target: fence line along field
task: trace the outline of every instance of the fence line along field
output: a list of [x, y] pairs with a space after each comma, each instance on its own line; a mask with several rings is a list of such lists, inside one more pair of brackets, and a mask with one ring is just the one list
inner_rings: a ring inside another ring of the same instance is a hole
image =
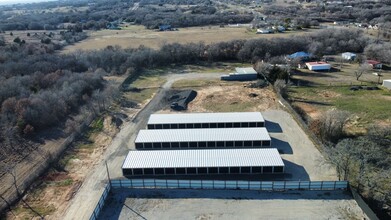
[[132, 48], [136, 48], [142, 45], [153, 48], [159, 48], [166, 43], [192, 43], [205, 42], [206, 44], [233, 40], [240, 39], [268, 38], [281, 37], [286, 37], [294, 35], [301, 35], [311, 33], [319, 29], [312, 29], [296, 31], [291, 31], [283, 33], [265, 34], [256, 34], [255, 30], [244, 27], [227, 27], [211, 26], [199, 27], [181, 28], [176, 31], [160, 31], [145, 29], [145, 26], [133, 25], [129, 25], [127, 28], [126, 26], [121, 30], [110, 30], [92, 31], [88, 32], [89, 37], [87, 39], [73, 45], [68, 46], [64, 48], [63, 53], [69, 53], [78, 50], [86, 50], [101, 49], [111, 45], [118, 45], [124, 48], [130, 47]]

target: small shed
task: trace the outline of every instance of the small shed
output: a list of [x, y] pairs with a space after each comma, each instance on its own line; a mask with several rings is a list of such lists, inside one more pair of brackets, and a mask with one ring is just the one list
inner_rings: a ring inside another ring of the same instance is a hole
[[387, 80], [383, 80], [383, 82], [382, 86], [390, 90], [391, 90], [391, 79], [385, 79]]
[[273, 30], [267, 29], [257, 29], [257, 32], [255, 33], [260, 34], [268, 34], [273, 33]]
[[342, 58], [346, 60], [350, 60], [351, 61], [356, 59], [356, 54], [349, 52], [344, 52], [346, 53], [342, 53]]
[[374, 69], [382, 69], [382, 63], [378, 61], [374, 60], [367, 60], [366, 63], [372, 67]]
[[329, 70], [331, 69], [331, 65], [325, 62], [307, 62], [306, 65], [307, 66], [309, 70], [316, 71]]

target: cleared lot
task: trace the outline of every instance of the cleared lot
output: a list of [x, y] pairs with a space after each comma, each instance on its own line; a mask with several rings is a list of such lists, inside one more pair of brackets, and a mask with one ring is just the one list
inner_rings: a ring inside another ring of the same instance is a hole
[[300, 191], [278, 192], [265, 192], [241, 190], [159, 190], [123, 189], [119, 191], [114, 190], [112, 195], [109, 199], [107, 205], [103, 210], [100, 219], [161, 219], [245, 219], [362, 219], [366, 217], [356, 203], [346, 191], [334, 191], [330, 192], [322, 191]]
[[268, 34], [256, 34], [254, 30], [250, 30], [244, 27], [231, 28], [227, 27], [219, 28], [221, 27], [216, 26], [181, 28], [177, 31], [165, 31], [161, 32], [153, 30], [146, 29], [142, 26], [136, 25], [131, 25], [122, 30], [105, 30], [88, 32], [89, 38], [73, 45], [65, 47], [63, 51], [65, 53], [73, 52], [77, 50], [90, 50], [101, 49], [111, 45], [118, 45], [127, 48], [127, 47], [136, 48], [142, 45], [157, 49], [166, 44], [173, 43], [194, 43], [203, 42], [207, 44], [212, 43], [241, 39], [267, 38], [280, 37], [287, 37], [292, 35], [297, 36], [317, 31], [319, 29], [312, 29], [300, 31], [293, 31], [284, 33]]

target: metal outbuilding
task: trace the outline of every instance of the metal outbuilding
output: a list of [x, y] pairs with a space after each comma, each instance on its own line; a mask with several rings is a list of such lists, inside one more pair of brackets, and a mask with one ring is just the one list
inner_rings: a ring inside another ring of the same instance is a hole
[[387, 80], [383, 80], [383, 82], [382, 86], [390, 90], [391, 90], [391, 79], [385, 79]]
[[259, 112], [235, 112], [231, 113], [195, 113], [173, 114], [152, 114], [148, 120], [147, 129], [181, 129], [204, 128], [222, 128], [245, 127], [264, 127], [265, 121], [261, 113]]
[[331, 65], [325, 62], [307, 62], [306, 65], [307, 66], [309, 70], [316, 71], [325, 70], [329, 70], [331, 69]]
[[266, 129], [267, 128], [210, 128], [208, 129], [178, 129], [146, 130], [140, 130], [135, 141], [135, 145], [137, 149], [184, 149], [215, 148], [248, 148], [271, 147], [271, 139]]
[[221, 76], [221, 80], [232, 81], [245, 81], [256, 80], [258, 77], [258, 75], [256, 71], [252, 67], [248, 67], [246, 68], [238, 68], [234, 69], [237, 71], [235, 73], [231, 73], [228, 75], [223, 75]]
[[123, 175], [129, 177], [133, 176], [152, 175], [197, 175], [220, 174], [258, 174], [283, 173], [285, 167], [277, 149], [222, 149], [218, 150], [173, 150], [151, 151], [130, 151], [127, 156], [122, 166]]
[[349, 52], [344, 52], [346, 53], [342, 53], [342, 58], [346, 60], [354, 60], [356, 58], [356, 54]]

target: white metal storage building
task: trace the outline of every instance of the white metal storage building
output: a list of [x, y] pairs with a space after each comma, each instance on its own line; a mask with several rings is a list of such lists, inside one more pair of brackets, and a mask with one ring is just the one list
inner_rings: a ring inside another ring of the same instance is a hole
[[264, 127], [265, 121], [261, 113], [259, 112], [234, 112], [232, 113], [195, 113], [173, 114], [153, 114], [149, 117], [147, 128], [150, 129], [169, 129], [210, 128], [221, 128], [244, 127]]
[[172, 150], [150, 151], [130, 151], [127, 156], [122, 166], [123, 175], [128, 177], [132, 176], [151, 175], [194, 175], [221, 174], [241, 174], [284, 173], [284, 163], [276, 149], [221, 149], [219, 150]]
[[271, 147], [271, 139], [265, 127], [261, 128], [220, 128], [198, 129], [184, 129], [140, 130], [135, 141], [135, 145], [137, 149], [183, 149], [214, 148], [243, 148], [266, 147]]
[[388, 80], [383, 80], [383, 82], [382, 86], [386, 88], [391, 90], [391, 79], [386, 79]]
[[241, 81], [256, 80], [258, 76], [257, 72], [252, 67], [248, 67], [246, 68], [236, 68], [236, 72], [235, 73], [231, 73], [228, 75], [223, 75], [221, 76], [221, 80], [234, 81]]
[[346, 53], [342, 53], [342, 58], [346, 60], [354, 60], [356, 58], [356, 54], [349, 52], [344, 52]]
[[325, 62], [307, 62], [306, 65], [307, 66], [309, 70], [315, 71], [324, 70], [329, 70], [331, 69], [331, 65]]

